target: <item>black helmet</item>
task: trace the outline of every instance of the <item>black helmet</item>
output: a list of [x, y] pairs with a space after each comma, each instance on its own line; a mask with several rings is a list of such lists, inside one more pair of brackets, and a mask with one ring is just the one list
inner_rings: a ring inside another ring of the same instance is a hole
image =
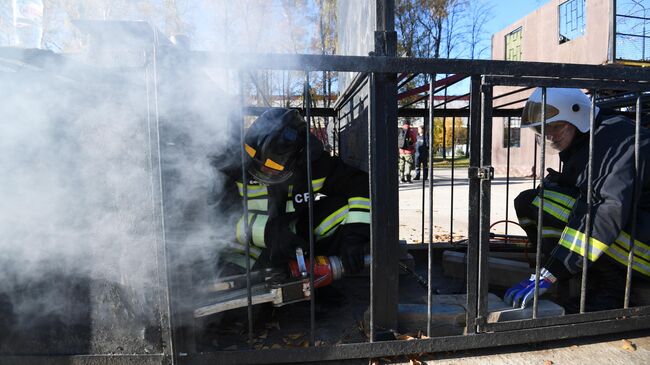
[[306, 142], [306, 123], [297, 110], [281, 108], [271, 108], [256, 119], [246, 133], [244, 147], [249, 158], [247, 162], [247, 171], [259, 182], [270, 185], [281, 183], [289, 179], [293, 174], [300, 161], [304, 161]]

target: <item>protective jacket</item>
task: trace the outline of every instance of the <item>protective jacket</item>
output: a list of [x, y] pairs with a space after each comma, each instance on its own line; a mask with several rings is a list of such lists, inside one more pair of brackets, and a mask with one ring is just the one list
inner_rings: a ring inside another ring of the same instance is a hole
[[[604, 255], [621, 265], [627, 266], [628, 255], [632, 246], [630, 236], [633, 230], [635, 235], [633, 269], [644, 276], [650, 276], [650, 172], [647, 164], [650, 159], [650, 132], [642, 127], [639, 140], [640, 147], [638, 177], [635, 186], [635, 161], [634, 157], [635, 129], [634, 122], [622, 116], [604, 116], [602, 112], [595, 124], [593, 163], [593, 190], [591, 216], [592, 227], [589, 244], [586, 240], [588, 176], [589, 146], [588, 134], [579, 134], [568, 148], [559, 154], [563, 165], [562, 172], [549, 179], [563, 189], [576, 187], [575, 194], [568, 195], [554, 192], [551, 185], [544, 195], [544, 211], [566, 224], [560, 235], [558, 243], [545, 267], [559, 279], [564, 279], [582, 271], [583, 255], [587, 255], [590, 265]], [[632, 218], [633, 207], [637, 203], [637, 217], [635, 222]], [[533, 203], [539, 205], [539, 197]]]
[[[312, 189], [314, 197], [313, 222], [313, 232], [315, 239], [315, 255], [336, 255], [345, 250], [354, 249], [359, 250], [368, 245], [370, 234], [370, 206], [368, 177], [366, 173], [346, 164], [338, 157], [323, 153], [312, 165]], [[278, 230], [278, 225], [285, 225], [287, 229], [301, 239], [304, 246], [308, 247], [309, 237], [309, 190], [305, 168], [298, 172], [286, 183], [268, 186], [259, 184], [255, 181], [249, 181], [247, 185], [248, 229], [246, 233], [242, 214], [236, 226], [236, 239], [241, 246], [239, 251], [243, 252], [246, 244], [251, 244], [251, 265], [264, 253], [264, 249], [287, 242], [277, 242], [292, 239], [283, 234], [277, 234], [288, 230]], [[245, 267], [244, 257], [231, 256], [230, 261]], [[244, 187], [240, 178], [236, 183], [239, 196], [244, 197]]]

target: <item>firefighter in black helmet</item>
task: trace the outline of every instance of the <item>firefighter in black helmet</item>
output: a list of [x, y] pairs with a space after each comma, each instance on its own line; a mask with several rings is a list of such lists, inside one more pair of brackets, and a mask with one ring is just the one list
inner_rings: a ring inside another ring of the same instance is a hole
[[[313, 196], [309, 196], [307, 181], [307, 124], [296, 109], [271, 108], [260, 116], [249, 128], [245, 136], [246, 168], [252, 180], [247, 182], [248, 232], [244, 232], [243, 215], [236, 225], [237, 241], [242, 245], [250, 244], [251, 262], [269, 262], [275, 266], [283, 265], [293, 258], [297, 247], [309, 248], [309, 227], [308, 206], [310, 198], [314, 205], [314, 224], [312, 233], [315, 238], [315, 255], [340, 256], [346, 273], [355, 273], [364, 268], [364, 256], [367, 251], [369, 242], [370, 204], [368, 189], [368, 177], [366, 173], [346, 164], [340, 159], [325, 152], [322, 144], [313, 134], [309, 134]], [[238, 192], [243, 198], [243, 182], [237, 181]], [[245, 266], [244, 258], [240, 256], [238, 264]]]

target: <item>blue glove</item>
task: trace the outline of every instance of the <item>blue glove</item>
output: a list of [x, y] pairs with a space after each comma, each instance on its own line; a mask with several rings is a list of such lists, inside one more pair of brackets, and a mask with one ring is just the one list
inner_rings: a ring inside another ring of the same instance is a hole
[[[523, 309], [533, 300], [535, 285], [535, 276], [534, 274], [528, 279], [524, 280], [507, 290], [504, 296], [504, 301], [515, 308], [519, 307]], [[540, 273], [539, 288], [538, 293], [540, 296], [548, 290], [557, 280], [549, 271], [544, 268], [543, 267]]]

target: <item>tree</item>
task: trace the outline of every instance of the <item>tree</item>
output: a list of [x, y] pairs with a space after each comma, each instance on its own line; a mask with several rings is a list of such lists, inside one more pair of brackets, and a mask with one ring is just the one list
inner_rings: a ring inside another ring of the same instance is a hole
[[490, 48], [490, 43], [485, 41], [490, 38], [486, 37], [485, 26], [492, 16], [493, 6], [482, 0], [473, 0], [475, 1], [470, 1], [467, 10], [467, 17], [469, 21], [466, 27], [466, 43], [470, 59], [481, 58], [484, 52]]

